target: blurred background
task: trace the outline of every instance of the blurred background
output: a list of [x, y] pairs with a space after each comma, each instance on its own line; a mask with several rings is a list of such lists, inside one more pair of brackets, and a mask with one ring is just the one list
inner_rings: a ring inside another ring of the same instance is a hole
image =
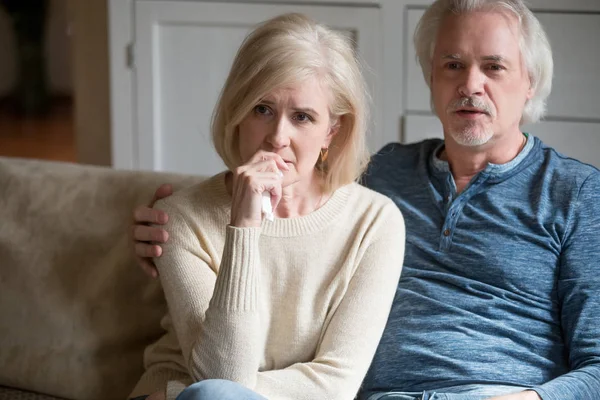
[[[22, 157], [110, 165], [109, 158], [99, 159], [93, 155], [96, 151], [85, 150], [94, 147], [108, 155], [108, 143], [87, 143], [78, 140], [76, 132], [83, 134], [90, 129], [76, 130], [78, 117], [86, 108], [77, 107], [78, 102], [94, 96], [93, 92], [77, 97], [76, 93], [97, 88], [96, 94], [103, 104], [92, 104], [99, 118], [106, 121], [98, 125], [100, 129], [108, 129], [108, 78], [106, 18], [93, 18], [93, 15], [106, 15], [106, 0], [83, 1], [73, 0], [0, 0], [0, 156]], [[85, 49], [93, 49], [103, 54], [97, 57]]]
[[[212, 111], [237, 49], [247, 33], [264, 20], [286, 12], [301, 12], [349, 36], [367, 66], [364, 72], [373, 100], [372, 119], [368, 135], [369, 148], [373, 153], [388, 142], [397, 141], [408, 143], [443, 135], [439, 121], [431, 112], [429, 93], [414, 55], [412, 35], [419, 19], [432, 0], [0, 0], [0, 156], [35, 158], [136, 169], [211, 175], [225, 168], [212, 146], [209, 127]], [[596, 51], [600, 34], [600, 0], [528, 0], [530, 6], [546, 30], [553, 48], [554, 66], [553, 92], [548, 101], [548, 114], [543, 122], [522, 128], [567, 155], [600, 167], [600, 81], [597, 77], [600, 53]]]

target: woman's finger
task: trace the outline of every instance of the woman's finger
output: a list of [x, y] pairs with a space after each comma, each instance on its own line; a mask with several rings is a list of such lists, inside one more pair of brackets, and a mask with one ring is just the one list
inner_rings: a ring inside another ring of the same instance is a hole
[[277, 207], [282, 197], [282, 182], [283, 174], [278, 169], [274, 174], [270, 172], [266, 172], [261, 175], [261, 179], [264, 185], [264, 190], [270, 193], [272, 209], [275, 210]]
[[264, 161], [271, 160], [275, 161], [277, 168], [284, 171], [289, 171], [289, 166], [285, 162], [281, 156], [275, 153], [262, 150], [258, 150], [246, 165], [255, 164]]
[[250, 168], [251, 170], [255, 170], [259, 172], [271, 172], [275, 173], [279, 171], [278, 165], [274, 159], [266, 159], [268, 160], [257, 162], [259, 163], [253, 164]]

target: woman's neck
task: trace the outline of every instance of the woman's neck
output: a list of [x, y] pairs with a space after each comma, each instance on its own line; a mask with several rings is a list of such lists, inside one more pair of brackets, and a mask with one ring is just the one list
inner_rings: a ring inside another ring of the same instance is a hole
[[310, 181], [300, 181], [284, 187], [282, 191], [282, 198], [278, 206], [274, 211], [274, 215], [279, 218], [289, 218], [300, 217], [312, 213], [323, 205], [329, 197], [329, 194], [325, 194], [323, 189], [324, 183], [321, 173], [315, 170]]

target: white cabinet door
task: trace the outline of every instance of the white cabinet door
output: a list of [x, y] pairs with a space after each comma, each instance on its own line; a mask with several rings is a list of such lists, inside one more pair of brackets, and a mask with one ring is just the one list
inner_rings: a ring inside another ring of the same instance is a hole
[[[367, 77], [376, 105], [378, 97], [378, 84], [375, 79], [380, 70], [378, 9], [373, 7], [319, 6], [306, 6], [174, 1], [139, 1], [134, 2], [135, 26], [135, 88], [137, 132], [133, 146], [138, 152], [139, 169], [210, 175], [225, 169], [213, 148], [210, 137], [210, 120], [215, 104], [236, 52], [243, 39], [256, 24], [280, 14], [288, 12], [302, 12], [350, 35], [356, 40], [358, 49], [372, 71]], [[375, 131], [369, 143], [373, 151], [385, 144], [381, 132]], [[381, 116], [376, 114], [374, 118], [376, 127]]]

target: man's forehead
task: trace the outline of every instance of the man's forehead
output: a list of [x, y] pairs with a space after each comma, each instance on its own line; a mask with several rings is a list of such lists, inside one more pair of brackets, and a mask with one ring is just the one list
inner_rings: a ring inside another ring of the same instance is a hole
[[476, 56], [483, 59], [500, 61], [520, 56], [520, 50], [519, 42], [520, 34], [516, 18], [512, 18], [505, 13], [491, 12], [475, 12], [459, 15], [448, 15], [442, 20], [435, 44], [435, 51], [436, 57], [455, 59]]

